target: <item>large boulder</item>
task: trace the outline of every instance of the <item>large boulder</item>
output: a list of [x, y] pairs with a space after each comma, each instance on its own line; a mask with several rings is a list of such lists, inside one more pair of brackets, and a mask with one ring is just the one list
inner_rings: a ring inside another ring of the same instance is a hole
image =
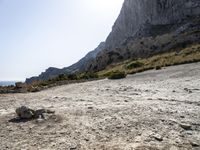
[[16, 109], [16, 113], [20, 119], [33, 119], [35, 115], [35, 111], [25, 106], [22, 106]]

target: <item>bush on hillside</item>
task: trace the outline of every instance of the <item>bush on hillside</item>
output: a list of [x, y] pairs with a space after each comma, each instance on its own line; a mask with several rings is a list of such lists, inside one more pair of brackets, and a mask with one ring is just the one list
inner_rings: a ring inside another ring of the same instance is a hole
[[76, 74], [70, 74], [66, 77], [70, 80], [77, 80], [78, 78]]
[[99, 77], [98, 74], [92, 72], [89, 72], [81, 74], [79, 78], [82, 79], [97, 79]]
[[67, 76], [65, 74], [61, 74], [57, 76], [57, 80], [62, 81], [63, 80], [67, 80]]
[[142, 67], [144, 64], [142, 62], [136, 61], [137, 62], [133, 62], [127, 65], [126, 68], [128, 69], [132, 69]]
[[156, 66], [155, 69], [157, 70], [161, 70], [163, 68], [160, 66]]
[[15, 85], [16, 88], [22, 88], [23, 87], [23, 83], [21, 82], [16, 82]]
[[114, 71], [113, 73], [112, 71], [108, 77], [108, 79], [121, 79], [126, 77], [126, 73], [124, 72], [118, 71]]

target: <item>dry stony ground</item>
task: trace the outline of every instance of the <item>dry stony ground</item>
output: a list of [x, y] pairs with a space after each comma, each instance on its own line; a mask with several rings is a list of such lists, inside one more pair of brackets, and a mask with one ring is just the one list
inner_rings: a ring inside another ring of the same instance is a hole
[[[61, 149], [59, 150], [88, 150], [92, 149], [101, 150], [200, 150], [200, 63], [171, 67], [156, 71], [154, 70], [129, 76], [125, 79], [119, 80], [102, 80], [76, 84], [67, 85], [53, 88], [37, 93], [0, 95], [0, 150], [8, 149], [41, 150]], [[9, 121], [15, 117], [15, 108], [22, 105], [25, 105], [34, 108], [48, 108], [56, 111], [56, 115], [51, 117], [45, 121], [33, 120], [25, 122], [15, 122]]]

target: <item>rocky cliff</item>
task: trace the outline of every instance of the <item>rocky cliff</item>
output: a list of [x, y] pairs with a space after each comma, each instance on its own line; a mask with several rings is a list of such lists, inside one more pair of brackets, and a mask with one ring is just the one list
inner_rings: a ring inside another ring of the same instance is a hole
[[95, 60], [91, 61], [88, 70], [95, 70], [97, 71], [103, 69], [110, 64], [122, 61], [130, 58], [134, 59], [143, 57], [147, 57], [152, 55], [180, 48], [189, 44], [196, 43], [200, 41], [199, 36], [200, 25], [199, 21], [200, 9], [200, 0], [125, 0], [119, 16], [114, 24], [111, 32], [106, 40], [105, 45], [105, 50], [102, 50], [97, 56]]
[[139, 30], [145, 26], [152, 25], [162, 25], [173, 24], [179, 22], [184, 18], [200, 14], [200, 1], [198, 0], [125, 0], [119, 16], [116, 21], [111, 32], [106, 41], [106, 47], [109, 48], [113, 48], [120, 47], [123, 41], [127, 38], [136, 36], [136, 34], [141, 36], [145, 36], [145, 31], [143, 31]]

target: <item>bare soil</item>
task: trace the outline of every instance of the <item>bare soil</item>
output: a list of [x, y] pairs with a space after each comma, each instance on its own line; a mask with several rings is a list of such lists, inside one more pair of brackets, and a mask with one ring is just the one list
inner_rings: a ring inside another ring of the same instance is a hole
[[[0, 95], [0, 149], [3, 150], [9, 149], [14, 150], [22, 149], [27, 150], [52, 150], [56, 149], [61, 150], [91, 150], [103, 150], [200, 150], [200, 63], [190, 64], [170, 67], [159, 70], [153, 70], [128, 76], [126, 79], [116, 80], [109, 80], [107, 79], [96, 81], [66, 85], [56, 87], [36, 93]], [[12, 121], [16, 117], [15, 109], [21, 105], [25, 105], [35, 109], [44, 108], [55, 110], [57, 113], [46, 120]]]

